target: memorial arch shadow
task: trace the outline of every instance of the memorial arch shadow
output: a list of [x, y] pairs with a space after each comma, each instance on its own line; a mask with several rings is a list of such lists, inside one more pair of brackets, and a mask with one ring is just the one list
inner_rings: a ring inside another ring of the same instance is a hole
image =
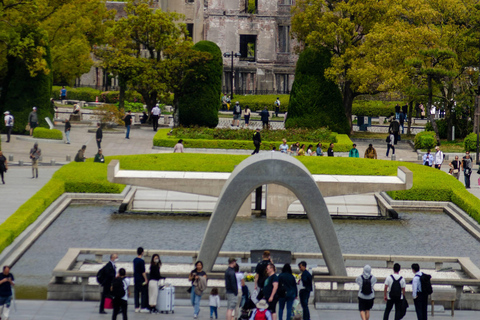
[[284, 154], [272, 152], [254, 155], [248, 158], [238, 165], [229, 177], [222, 190], [206, 229], [199, 253], [199, 259], [203, 261], [205, 271], [211, 271], [222, 246], [240, 208], [247, 197], [259, 186], [266, 184], [278, 184], [291, 190], [300, 201], [304, 207], [327, 266], [330, 275], [347, 276], [344, 261], [333, 224], [323, 197], [312, 176], [305, 166], [295, 158]]

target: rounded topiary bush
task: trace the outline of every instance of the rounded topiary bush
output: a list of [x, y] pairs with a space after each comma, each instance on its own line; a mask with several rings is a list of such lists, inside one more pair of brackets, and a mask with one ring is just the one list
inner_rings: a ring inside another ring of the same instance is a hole
[[211, 57], [206, 63], [198, 63], [192, 66], [193, 72], [189, 73], [186, 77], [183, 84], [180, 96], [178, 97], [179, 115], [179, 121], [182, 126], [197, 126], [216, 127], [218, 123], [218, 112], [221, 102], [220, 98], [221, 96], [223, 65], [221, 49], [214, 43], [210, 41], [199, 41], [192, 48], [199, 51], [210, 53]]
[[295, 74], [295, 80], [292, 87], [288, 109], [288, 115], [286, 123], [286, 128], [302, 127], [305, 128], [314, 128], [327, 127], [331, 130], [340, 133], [349, 133], [350, 131], [348, 120], [344, 112], [341, 93], [337, 85], [332, 81], [325, 79], [324, 72], [331, 64], [331, 55], [329, 51], [325, 49], [317, 50], [310, 48], [306, 48], [300, 55], [297, 64]]
[[465, 137], [464, 142], [465, 151], [474, 151], [476, 150], [477, 136], [475, 133], [470, 133], [469, 135]]
[[416, 149], [433, 149], [436, 145], [436, 140], [435, 133], [430, 131], [422, 131], [424, 132], [420, 132], [415, 136], [414, 143]]
[[61, 131], [57, 129], [50, 129], [39, 127], [38, 127], [34, 129], [33, 133], [33, 137], [35, 138], [46, 139], [61, 140], [63, 139], [63, 135]]

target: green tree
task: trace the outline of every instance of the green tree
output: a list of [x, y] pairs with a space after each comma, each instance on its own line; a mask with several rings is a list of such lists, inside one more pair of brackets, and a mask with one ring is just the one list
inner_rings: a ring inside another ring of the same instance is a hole
[[222, 85], [223, 62], [221, 50], [216, 44], [210, 41], [200, 41], [193, 46], [194, 50], [210, 53], [211, 57], [207, 63], [198, 63], [190, 66], [194, 71], [186, 75], [182, 86], [178, 95], [179, 115], [179, 121], [182, 126], [205, 126], [215, 128], [218, 123], [218, 111], [220, 107], [220, 100]]
[[325, 78], [324, 71], [330, 67], [330, 63], [331, 55], [326, 48], [318, 49], [307, 48], [301, 53], [297, 62], [296, 71], [288, 108], [288, 117], [286, 123], [287, 128], [297, 127], [312, 128], [328, 127], [331, 130], [340, 133], [349, 133], [350, 126], [342, 107], [342, 98], [341, 93], [337, 85], [332, 81]]

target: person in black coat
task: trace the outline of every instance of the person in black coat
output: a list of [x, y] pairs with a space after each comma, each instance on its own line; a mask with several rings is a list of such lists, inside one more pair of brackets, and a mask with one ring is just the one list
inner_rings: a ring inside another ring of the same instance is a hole
[[106, 314], [106, 313], [104, 309], [105, 299], [110, 293], [112, 283], [116, 276], [116, 268], [115, 263], [118, 259], [118, 255], [114, 253], [110, 255], [110, 261], [102, 268], [103, 270], [103, 277], [104, 277], [103, 281], [101, 284], [102, 288], [103, 286], [101, 297], [99, 312], [101, 314]]
[[251, 154], [253, 155], [257, 153], [259, 153], [260, 146], [261, 144], [261, 140], [260, 129], [258, 128], [257, 127], [256, 132], [253, 137], [253, 141], [255, 148], [254, 152]]
[[98, 149], [101, 149], [101, 142], [103, 137], [103, 133], [100, 122], [99, 124], [98, 122], [97, 125], [96, 138]]

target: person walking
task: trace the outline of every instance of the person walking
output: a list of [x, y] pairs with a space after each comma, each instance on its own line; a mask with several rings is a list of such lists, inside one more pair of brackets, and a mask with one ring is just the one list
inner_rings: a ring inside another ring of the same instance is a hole
[[373, 159], [377, 159], [377, 153], [375, 149], [372, 144], [369, 144], [369, 146], [366, 150], [364, 156], [364, 158]]
[[85, 157], [86, 145], [83, 145], [81, 149], [79, 149], [74, 159], [75, 162], [86, 162], [84, 161], [88, 158]]
[[292, 316], [292, 309], [293, 303], [297, 295], [297, 289], [296, 280], [293, 274], [290, 264], [286, 263], [282, 268], [282, 272], [279, 276], [279, 290], [278, 288], [279, 296], [279, 320], [283, 320], [283, 312], [286, 304], [287, 313], [286, 311], [286, 320], [290, 320]]
[[386, 158], [387, 156], [388, 158], [390, 149], [392, 149], [392, 155], [395, 155], [395, 150], [394, 143], [395, 139], [394, 134], [390, 132], [386, 139], [387, 147]]
[[126, 130], [126, 134], [125, 138], [128, 139], [129, 139], [130, 129], [133, 122], [132, 116], [131, 115], [131, 111], [129, 110], [123, 118], [124, 123], [125, 123]]
[[464, 157], [462, 162], [462, 166], [464, 174], [464, 178], [465, 186], [468, 190], [470, 187], [470, 179], [472, 172], [472, 168], [473, 164], [471, 159], [470, 157], [470, 153], [467, 151], [466, 155]]
[[194, 314], [193, 316], [196, 320], [200, 311], [200, 305], [201, 297], [203, 292], [206, 288], [207, 275], [205, 271], [203, 271], [203, 262], [198, 260], [195, 264], [195, 269], [190, 272], [189, 276], [189, 280], [192, 284], [191, 291], [191, 302], [194, 309]]
[[101, 149], [101, 144], [103, 137], [103, 131], [101, 127], [101, 123], [97, 123], [96, 138], [97, 145], [98, 149]]
[[263, 110], [260, 113], [260, 115], [262, 123], [263, 129], [269, 129], [269, 122], [270, 112], [269, 114], [268, 109], [266, 105]]
[[360, 315], [362, 320], [369, 320], [370, 316], [370, 311], [373, 306], [374, 302], [375, 295], [374, 290], [374, 286], [377, 280], [376, 277], [371, 274], [371, 267], [365, 264], [363, 274], [356, 278], [356, 283], [359, 285], [358, 300]]
[[13, 296], [12, 287], [15, 285], [14, 280], [14, 276], [10, 272], [10, 266], [4, 266], [3, 271], [0, 275], [0, 307], [3, 307], [3, 310], [1, 314], [1, 319], [9, 320], [9, 316], [11, 301]]
[[66, 140], [66, 144], [70, 144], [70, 138], [71, 124], [68, 118], [66, 119], [65, 120], [65, 125], [64, 129]]
[[159, 290], [159, 282], [161, 278], [160, 271], [162, 264], [159, 254], [153, 254], [150, 265], [150, 275], [149, 273], [150, 278], [148, 284], [148, 295], [150, 310], [150, 312], [155, 313], [159, 312], [156, 307]]
[[454, 176], [458, 181], [460, 176], [461, 164], [463, 164], [459, 161], [459, 157], [455, 156], [455, 159], [450, 162], [452, 163], [449, 164], [452, 176]]
[[225, 280], [225, 289], [227, 302], [227, 306], [226, 319], [229, 320], [233, 320], [233, 313], [236, 308], [237, 302], [238, 288], [237, 281], [234, 268], [236, 264], [236, 258], [229, 258], [228, 262], [229, 264], [224, 276]]
[[118, 287], [123, 289], [124, 295], [122, 296], [115, 296], [113, 300], [113, 309], [112, 320], [116, 320], [117, 316], [121, 310], [123, 320], [127, 320], [128, 300], [129, 295], [128, 290], [130, 283], [130, 279], [126, 278], [126, 272], [124, 268], [120, 268], [118, 277], [113, 280], [112, 291]]
[[253, 136], [253, 141], [255, 148], [255, 149], [252, 154], [253, 155], [257, 153], [259, 153], [260, 146], [261, 144], [261, 139], [260, 130], [261, 129], [257, 128], [255, 134]]
[[281, 104], [278, 96], [277, 98], [274, 104], [275, 104], [275, 115], [277, 118], [280, 110], [280, 106]]
[[334, 147], [334, 143], [330, 143], [330, 145], [327, 151], [327, 156], [330, 157], [334, 157], [334, 153], [333, 149]]
[[215, 319], [218, 319], [218, 310], [220, 307], [220, 300], [218, 292], [218, 288], [215, 287], [211, 290], [209, 298], [210, 314], [210, 319], [213, 319], [213, 315], [215, 314]]
[[322, 145], [321, 143], [318, 143], [316, 147], [316, 155], [319, 156], [323, 156]]
[[427, 320], [428, 312], [427, 313], [428, 299], [428, 295], [422, 292], [422, 285], [420, 280], [423, 273], [421, 272], [418, 264], [414, 263], [411, 267], [414, 275], [412, 282], [412, 297], [414, 301], [415, 309], [418, 320]]
[[400, 125], [397, 119], [393, 119], [390, 124], [388, 132], [393, 134], [394, 136], [394, 144], [396, 145], [398, 140], [399, 140]]
[[110, 255], [110, 261], [98, 272], [97, 279], [102, 288], [100, 305], [99, 310], [99, 314], [106, 314], [104, 307], [105, 303], [105, 298], [110, 295], [112, 283], [116, 276], [116, 269], [115, 262], [118, 261], [118, 256], [115, 252]]
[[8, 168], [8, 163], [6, 157], [2, 155], [4, 154], [2, 152], [0, 149], [0, 173], [1, 179], [3, 184], [5, 184], [4, 178], [4, 174], [7, 172]]
[[157, 103], [153, 109], [152, 107], [151, 113], [152, 119], [153, 131], [155, 131], [156, 132], [158, 128], [158, 122], [161, 114], [161, 110], [158, 105]]
[[30, 136], [32, 136], [34, 130], [38, 125], [38, 119], [37, 108], [33, 106], [32, 110], [33, 111], [29, 113], [28, 120], [30, 127]]
[[437, 146], [435, 147], [436, 151], [434, 158], [434, 164], [435, 168], [440, 170], [441, 168], [441, 166], [444, 160], [444, 155], [442, 151], [440, 150], [439, 146]]
[[[141, 247], [137, 247], [137, 257], [133, 260], [134, 280], [134, 296], [135, 312], [149, 313], [150, 312], [147, 308], [147, 289], [148, 281], [145, 268], [145, 262], [143, 258], [144, 253], [144, 249]], [[141, 296], [141, 305], [140, 302], [140, 294]]]
[[266, 269], [267, 277], [265, 280], [264, 287], [263, 292], [264, 290], [264, 296], [268, 304], [268, 309], [272, 314], [273, 320], [277, 319], [276, 311], [276, 307], [278, 300], [278, 293], [277, 295], [278, 288], [278, 277], [275, 273], [276, 269], [273, 263], [269, 263]]
[[235, 124], [236, 121], [237, 127], [239, 127], [242, 111], [241, 107], [238, 101], [236, 101], [235, 105], [233, 108], [233, 118], [231, 126], [232, 128]]
[[423, 155], [422, 160], [423, 162], [421, 163], [425, 166], [427, 166], [431, 167], [433, 165], [434, 161], [433, 155], [430, 153], [430, 149], [427, 149], [427, 153]]
[[395, 320], [399, 320], [403, 318], [402, 311], [402, 301], [405, 295], [405, 291], [406, 283], [405, 279], [401, 276], [399, 274], [401, 267], [399, 263], [395, 263], [393, 267], [394, 273], [387, 277], [385, 281], [384, 292], [384, 299], [386, 302], [386, 306], [383, 318], [383, 320], [388, 320], [391, 311], [394, 305], [395, 307]]
[[353, 148], [349, 151], [349, 157], [358, 158], [359, 158], [359, 153], [357, 147], [356, 149], [356, 144], [353, 144]]
[[60, 91], [60, 100], [62, 100], [62, 101], [66, 99], [67, 95], [67, 91], [65, 87], [66, 86], [62, 86], [62, 89]]
[[308, 304], [309, 298], [311, 293], [313, 289], [312, 281], [312, 277], [310, 273], [306, 268], [308, 264], [304, 261], [302, 261], [298, 264], [301, 274], [301, 278], [299, 281], [303, 287], [299, 292], [299, 298], [303, 311], [303, 320], [310, 320], [310, 314]]
[[38, 148], [38, 144], [39, 143], [35, 142], [33, 147], [30, 151], [30, 158], [32, 161], [32, 179], [37, 178], [38, 178], [38, 162], [41, 155], [41, 150], [42, 149]]
[[245, 108], [244, 113], [244, 117], [245, 127], [248, 127], [249, 126], [249, 122], [251, 114], [251, 111], [248, 105], [246, 105]]
[[7, 139], [6, 143], [9, 143], [11, 134], [14, 124], [14, 118], [10, 113], [9, 111], [5, 111], [4, 114], [4, 120], [7, 133]]

